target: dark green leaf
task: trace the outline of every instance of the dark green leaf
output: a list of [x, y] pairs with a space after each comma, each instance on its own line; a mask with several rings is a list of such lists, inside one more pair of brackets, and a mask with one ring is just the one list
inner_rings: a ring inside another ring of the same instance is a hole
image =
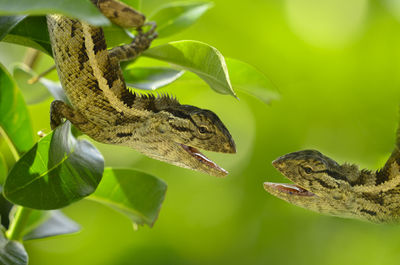
[[2, 40], [18, 23], [26, 17], [25, 15], [20, 15], [22, 16], [0, 16], [0, 40]]
[[47, 99], [51, 96], [49, 92], [45, 86], [41, 82], [37, 82], [33, 84], [29, 84], [28, 81], [33, 77], [37, 75], [24, 64], [18, 64], [14, 66], [13, 73], [14, 78], [27, 104], [35, 104], [43, 101]]
[[[11, 210], [13, 206], [9, 201], [5, 199], [2, 193], [0, 195], [0, 209], [1, 225], [6, 228], [10, 227], [9, 226], [9, 215]], [[4, 187], [0, 186], [0, 192], [2, 192], [3, 188]]]
[[[32, 224], [29, 228], [24, 231], [24, 240], [30, 240], [56, 236], [61, 235], [75, 233], [80, 230], [80, 226], [75, 222], [66, 216], [59, 210], [52, 211], [33, 211], [40, 214], [40, 216], [36, 215], [35, 219], [30, 218], [31, 224]], [[32, 213], [30, 217], [35, 216]]]
[[17, 241], [10, 241], [5, 237], [3, 232], [1, 230], [0, 233], [0, 264], [3, 265], [24, 265], [28, 264], [28, 256], [26, 251], [21, 243]]
[[213, 6], [213, 3], [209, 2], [175, 2], [163, 6], [159, 9], [151, 16], [149, 20], [157, 22], [157, 32], [159, 37], [161, 38], [169, 36], [179, 32], [195, 23], [205, 12]]
[[228, 58], [226, 60], [231, 78], [232, 85], [236, 90], [245, 92], [261, 100], [265, 103], [269, 104], [273, 100], [279, 99], [279, 95], [276, 88], [268, 78], [262, 73], [256, 69], [252, 66], [248, 64], [234, 59]]
[[104, 167], [104, 162], [103, 158], [97, 149], [87, 141], [74, 139], [70, 131], [70, 124], [67, 120], [67, 122], [48, 135], [43, 138], [17, 162], [11, 170], [6, 180], [4, 187], [4, 194], [7, 199], [16, 204], [35, 209], [55, 209], [60, 208], [89, 195], [94, 192], [101, 179]]
[[196, 41], [178, 41], [154, 47], [143, 53], [143, 55], [149, 57], [168, 62], [178, 67], [192, 72], [196, 74], [201, 78], [213, 89], [217, 92], [223, 94], [230, 94], [236, 97], [231, 85], [225, 61], [221, 53], [216, 49], [204, 43]]
[[155, 90], [159, 88], [167, 85], [171, 83], [180, 77], [185, 71], [180, 71], [169, 68], [161, 67], [154, 67], [150, 68], [142, 67], [130, 67], [132, 68], [125, 69], [123, 74], [127, 85], [136, 88], [146, 90]]
[[23, 153], [29, 150], [34, 145], [34, 136], [28, 111], [23, 98], [12, 79], [3, 66], [1, 64], [0, 67], [0, 125], [16, 149], [19, 154]]
[[3, 185], [4, 182], [8, 172], [8, 168], [5, 160], [3, 155], [0, 152], [0, 185]]
[[45, 16], [35, 16], [31, 17], [27, 17], [24, 19], [9, 32], [9, 34], [4, 37], [3, 41], [17, 44], [25, 46], [34, 48], [42, 51], [48, 54], [48, 55], [52, 55], [51, 45], [48, 33], [46, 18]]
[[152, 226], [156, 220], [162, 203], [164, 199], [167, 187], [166, 183], [155, 177], [142, 172], [130, 169], [119, 169], [105, 168], [103, 180], [96, 191], [89, 199], [105, 204], [128, 216], [134, 222], [138, 224], [145, 224]]
[[81, 20], [86, 21], [91, 24], [99, 26], [104, 25], [109, 25], [109, 22], [89, 0], [54, 0], [50, 1], [46, 0], [20, 0], [14, 1], [4, 0], [0, 0], [0, 15], [30, 14], [33, 15], [59, 14], [63, 14], [67, 16], [76, 18]]

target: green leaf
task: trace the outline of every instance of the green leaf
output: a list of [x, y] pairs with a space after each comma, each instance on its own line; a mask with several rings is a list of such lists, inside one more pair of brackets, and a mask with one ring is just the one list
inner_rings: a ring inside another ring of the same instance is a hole
[[18, 90], [14, 82], [3, 66], [1, 64], [0, 67], [0, 125], [19, 154], [21, 154], [29, 150], [34, 145], [34, 136], [28, 111], [23, 98], [21, 94]]
[[38, 75], [24, 64], [16, 64], [14, 67], [13, 74], [16, 81], [22, 93], [27, 104], [35, 104], [43, 101], [47, 99], [51, 96], [58, 100], [61, 100], [65, 102], [69, 102], [69, 101], [60, 83], [61, 82], [55, 82], [51, 80], [42, 77], [37, 82], [33, 84], [29, 84], [28, 82], [32, 77], [36, 77]]
[[44, 52], [51, 56], [52, 56], [52, 52], [51, 45], [48, 32], [46, 18], [45, 16], [34, 16], [32, 17], [27, 17], [24, 19], [17, 25], [4, 37], [3, 41], [17, 44], [25, 46], [34, 48]]
[[167, 187], [166, 183], [155, 177], [145, 173], [131, 169], [119, 169], [105, 168], [103, 180], [96, 191], [89, 199], [105, 204], [128, 216], [132, 221], [138, 224], [145, 224], [152, 226], [156, 220], [162, 203], [164, 199]]
[[160, 38], [167, 37], [171, 35], [175, 34], [181, 31], [195, 23], [205, 12], [213, 6], [213, 3], [209, 2], [177, 2], [171, 3], [165, 5], [160, 8], [151, 16], [149, 20], [157, 22], [157, 33]]
[[109, 22], [91, 2], [87, 0], [67, 0], [69, 1], [61, 0], [54, 0], [50, 1], [46, 0], [20, 0], [14, 1], [4, 0], [0, 0], [0, 15], [30, 14], [33, 15], [59, 14], [63, 14], [69, 17], [73, 17], [87, 22], [93, 25], [100, 26], [105, 25], [109, 25]]
[[47, 99], [51, 96], [49, 92], [45, 86], [41, 82], [37, 82], [33, 84], [29, 84], [28, 81], [33, 77], [37, 75], [28, 67], [24, 64], [16, 64], [13, 69], [13, 75], [16, 82], [27, 104], [34, 104], [39, 103]]
[[279, 99], [279, 94], [276, 88], [268, 78], [262, 73], [252, 66], [248, 64], [235, 59], [227, 58], [227, 63], [231, 78], [232, 85], [237, 91], [241, 91], [251, 95], [259, 99], [265, 103], [268, 104], [273, 100]]
[[24, 15], [20, 16], [1, 16], [0, 19], [0, 40], [2, 40], [18, 23], [26, 17], [27, 16]]
[[0, 152], [0, 185], [4, 185], [3, 184], [6, 178], [8, 172], [8, 168], [5, 160], [3, 155]]
[[55, 82], [51, 80], [44, 78], [40, 78], [39, 81], [41, 84], [45, 86], [50, 93], [54, 98], [54, 99], [64, 101], [65, 103], [69, 103], [69, 101], [64, 91], [60, 82]]
[[159, 88], [167, 85], [171, 83], [180, 77], [185, 72], [182, 70], [175, 70], [170, 68], [160, 67], [131, 67], [124, 70], [123, 74], [127, 85], [136, 88], [146, 90], [155, 90]]
[[18, 161], [11, 170], [6, 180], [4, 187], [4, 194], [7, 199], [16, 204], [35, 209], [42, 209], [44, 210], [60, 208], [68, 205], [89, 195], [94, 192], [101, 179], [104, 167], [104, 159], [98, 150], [88, 141], [75, 139], [70, 132], [70, 123], [68, 121], [51, 133], [44, 137]]
[[[47, 220], [50, 216], [50, 211], [32, 210], [31, 209], [27, 220], [23, 229], [22, 235], [24, 235], [32, 231]], [[14, 220], [18, 205], [14, 205], [12, 210], [11, 211], [11, 222], [15, 221]]]
[[131, 43], [132, 39], [125, 29], [115, 25], [110, 25], [112, 26], [103, 27], [103, 29], [107, 45], [108, 48], [122, 45], [127, 43]]
[[26, 251], [21, 243], [17, 241], [10, 241], [7, 239], [2, 231], [0, 231], [0, 264], [5, 265], [27, 265], [28, 263], [28, 256]]
[[123, 2], [131, 7], [132, 7], [136, 10], [139, 11], [141, 7], [141, 0], [125, 0], [121, 1]]
[[186, 40], [186, 41], [169, 42], [170, 43], [154, 47], [143, 53], [144, 56], [168, 62], [178, 67], [192, 72], [196, 74], [201, 78], [213, 89], [217, 92], [223, 94], [230, 94], [236, 97], [231, 85], [225, 61], [221, 53], [216, 49], [202, 42]]
[[75, 222], [58, 210], [54, 210], [52, 211], [34, 211], [31, 213], [27, 227], [24, 231], [24, 235], [23, 239], [26, 240], [40, 239], [48, 237], [52, 237], [66, 234], [77, 233], [80, 229], [80, 225]]

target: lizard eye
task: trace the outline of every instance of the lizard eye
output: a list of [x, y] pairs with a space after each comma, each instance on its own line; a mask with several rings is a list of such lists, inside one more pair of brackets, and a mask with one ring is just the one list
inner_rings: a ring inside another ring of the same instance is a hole
[[199, 128], [199, 132], [203, 134], [207, 132], [207, 128], [204, 126], [200, 126]]
[[304, 169], [305, 173], [310, 174], [312, 173], [312, 169], [311, 168], [307, 166], [308, 167], [304, 167]]

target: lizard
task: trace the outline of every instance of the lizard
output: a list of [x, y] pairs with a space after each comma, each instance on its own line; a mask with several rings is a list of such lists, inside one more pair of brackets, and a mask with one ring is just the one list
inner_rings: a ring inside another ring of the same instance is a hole
[[394, 223], [400, 221], [400, 127], [397, 132], [397, 138], [395, 148], [383, 167], [376, 171], [364, 169], [360, 170], [357, 165], [348, 163], [340, 164], [316, 150], [306, 150], [290, 153], [282, 156], [273, 161], [272, 165], [295, 184], [264, 182], [264, 189], [273, 195], [295, 205], [321, 213], [342, 217], [359, 219], [376, 223]]
[[156, 95], [132, 92], [126, 87], [120, 65], [121, 61], [137, 59], [151, 44], [152, 40], [156, 38], [155, 24], [146, 32], [142, 31], [146, 16], [117, 0], [91, 0], [102, 13], [114, 23], [122, 27], [133, 27], [138, 31], [131, 43], [109, 49], [107, 47], [102, 28], [90, 25], [83, 21], [56, 14], [47, 15], [48, 28], [55, 64], [61, 84], [71, 105], [59, 100], [53, 100], [50, 109], [50, 126], [53, 130], [62, 123], [64, 119], [68, 120], [84, 134], [101, 143], [128, 146], [149, 157], [182, 167], [217, 176], [225, 176], [228, 172], [202, 154], [199, 149], [217, 152], [236, 153], [235, 142], [226, 127], [214, 112], [189, 105], [180, 104], [176, 98], [168, 95]]

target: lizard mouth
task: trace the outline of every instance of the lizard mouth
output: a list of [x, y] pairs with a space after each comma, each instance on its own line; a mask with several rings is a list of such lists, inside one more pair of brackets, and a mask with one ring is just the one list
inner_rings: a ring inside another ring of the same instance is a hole
[[219, 176], [224, 176], [228, 174], [228, 171], [227, 171], [219, 166], [203, 154], [196, 148], [182, 144], [180, 144], [184, 150], [204, 165], [213, 170], [217, 171]]
[[275, 190], [279, 192], [285, 193], [290, 195], [303, 196], [314, 196], [315, 194], [295, 184], [284, 183], [280, 183], [264, 182], [264, 187], [267, 191], [271, 189]]

